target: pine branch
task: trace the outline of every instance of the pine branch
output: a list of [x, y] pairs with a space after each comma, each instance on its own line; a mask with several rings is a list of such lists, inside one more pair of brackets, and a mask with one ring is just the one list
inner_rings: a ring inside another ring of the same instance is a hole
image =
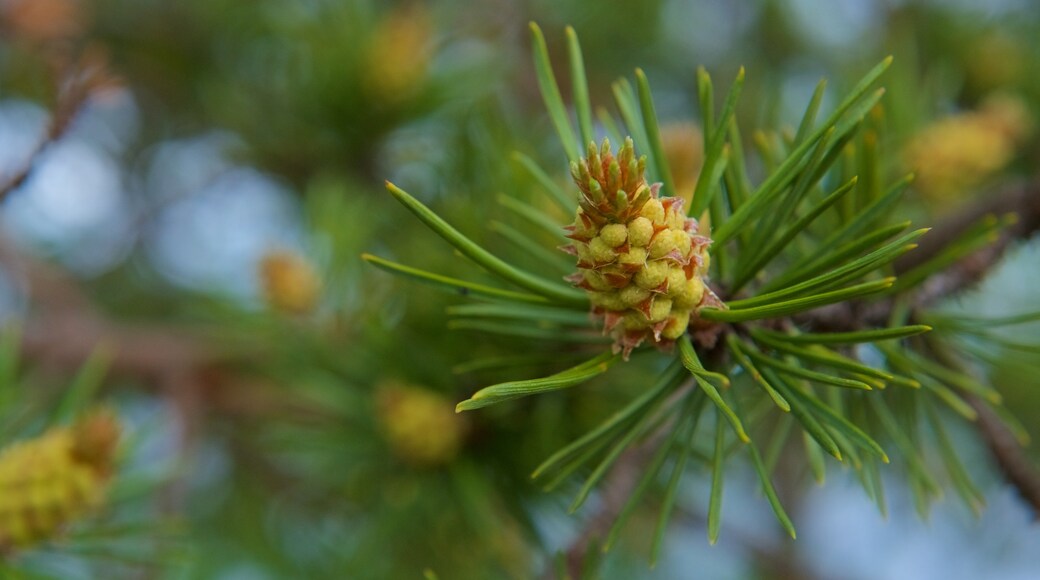
[[918, 243], [918, 248], [904, 256], [895, 262], [897, 274], [907, 271], [930, 260], [976, 222], [983, 215], [1002, 215], [1014, 212], [1019, 218], [1017, 223], [1006, 229], [1005, 234], [990, 247], [1002, 252], [1012, 240], [1025, 238], [1040, 229], [1040, 176], [1031, 181], [1005, 185], [994, 191], [981, 196], [974, 202], [941, 221], [933, 230]]
[[29, 179], [46, 151], [65, 136], [78, 114], [83, 110], [95, 91], [109, 84], [111, 80], [102, 66], [85, 60], [66, 67], [56, 75], [58, 77], [57, 102], [46, 130], [23, 164], [8, 176], [0, 176], [0, 201], [4, 200], [9, 194], [23, 186]]
[[[929, 233], [920, 240], [918, 248], [906, 254], [894, 263], [896, 274], [902, 274], [928, 262], [986, 215], [1002, 216], [1010, 213], [1017, 215], [1017, 221], [1004, 229], [998, 239], [984, 248], [962, 259], [946, 270], [931, 277], [912, 298], [913, 310], [926, 308], [942, 298], [970, 288], [977, 283], [996, 265], [1013, 242], [1027, 239], [1040, 229], [1040, 176], [1032, 181], [1003, 186], [939, 222]], [[890, 299], [867, 304], [859, 301], [844, 302], [820, 308], [794, 318], [798, 321], [817, 331], [840, 332], [854, 331], [869, 327], [885, 326], [893, 304]]]
[[1009, 213], [1017, 216], [1017, 221], [1005, 229], [995, 242], [960, 261], [952, 268], [932, 278], [915, 297], [914, 302], [917, 309], [927, 307], [943, 297], [959, 292], [976, 284], [999, 260], [1014, 241], [1027, 239], [1040, 229], [1040, 177], [1031, 181], [1005, 186], [990, 194], [981, 196], [978, 201], [962, 209], [939, 223], [920, 243], [916, 250], [907, 254], [895, 263], [897, 275], [929, 261], [985, 215], [1002, 216]]
[[[274, 387], [238, 372], [234, 363], [263, 355], [255, 352], [230, 352], [201, 333], [178, 329], [166, 324], [130, 324], [112, 319], [93, 304], [75, 279], [61, 270], [18, 252], [12, 243], [0, 237], [0, 267], [11, 274], [31, 297], [32, 309], [23, 323], [21, 351], [24, 357], [40, 367], [64, 374], [74, 374], [101, 344], [109, 350], [109, 370], [114, 375], [134, 380], [142, 386], [173, 395], [195, 390], [208, 409], [217, 409], [232, 415], [264, 416], [289, 411], [292, 415], [314, 420], [328, 418], [328, 413], [304, 402], [280, 395]], [[241, 392], [250, 392], [247, 402]]]
[[18, 279], [26, 292], [31, 294], [33, 308], [26, 321], [23, 333], [23, 351], [27, 357], [43, 365], [64, 371], [77, 369], [100, 344], [106, 344], [112, 351], [111, 370], [116, 373], [140, 379], [147, 383], [162, 384], [168, 378], [188, 372], [200, 371], [217, 363], [217, 357], [201, 337], [179, 332], [165, 326], [136, 326], [114, 322], [97, 310], [73, 278], [59, 269], [20, 253], [9, 240], [0, 240], [0, 265]]
[[[602, 486], [600, 507], [585, 523], [581, 531], [565, 550], [568, 574], [575, 580], [583, 578], [586, 557], [590, 548], [598, 549], [597, 542], [602, 542], [641, 479], [648, 464], [672, 427], [672, 422], [668, 421], [643, 443], [630, 447], [623, 452]], [[669, 400], [673, 403], [682, 399], [694, 388], [695, 382], [688, 381], [669, 396]], [[550, 567], [545, 576], [549, 579], [555, 579], [555, 573]]]
[[976, 395], [965, 393], [963, 397], [977, 413], [975, 424], [999, 469], [1007, 480], [1018, 492], [1022, 499], [1030, 505], [1033, 511], [1034, 520], [1040, 521], [1040, 475], [1034, 463], [1028, 456], [1016, 438], [990, 407]]
[[[916, 250], [907, 254], [895, 263], [896, 273], [903, 273], [928, 262], [946, 248], [983, 216], [1014, 213], [1018, 220], [1005, 229], [995, 242], [955, 263], [952, 267], [932, 277], [912, 298], [913, 310], [924, 309], [941, 299], [969, 288], [979, 282], [994, 267], [1013, 242], [1027, 239], [1040, 230], [1040, 177], [1031, 181], [1005, 186], [969, 205], [943, 220], [924, 238]], [[994, 413], [976, 396], [964, 392], [964, 397], [978, 415], [975, 426], [1006, 479], [1033, 508], [1034, 516], [1040, 519], [1040, 473], [1013, 435]], [[797, 318], [814, 329], [832, 331], [850, 331], [885, 325], [893, 304], [890, 299], [870, 304], [855, 302], [842, 303], [815, 310]]]
[[580, 533], [566, 549], [567, 568], [572, 579], [584, 579], [585, 560], [590, 548], [598, 550], [598, 544], [604, 540], [608, 531], [637, 485], [653, 455], [657, 444], [660, 444], [661, 437], [656, 437], [642, 445], [631, 447], [622, 454], [601, 490], [601, 506], [585, 523]]

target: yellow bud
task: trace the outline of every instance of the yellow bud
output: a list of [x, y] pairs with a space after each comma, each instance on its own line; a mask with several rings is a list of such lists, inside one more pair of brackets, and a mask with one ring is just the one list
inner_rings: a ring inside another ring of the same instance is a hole
[[588, 261], [592, 261], [592, 254], [589, 248], [589, 244], [582, 242], [578, 242], [574, 244], [579, 260]]
[[650, 296], [650, 291], [633, 284], [630, 284], [620, 291], [619, 293], [621, 300], [627, 308], [640, 304]]
[[659, 296], [653, 302], [651, 306], [649, 320], [653, 323], [657, 323], [665, 320], [668, 316], [671, 310], [672, 304], [672, 300], [668, 298]]
[[654, 233], [653, 223], [648, 218], [640, 216], [631, 221], [628, 226], [628, 239], [631, 247], [644, 247], [648, 245]]
[[667, 225], [671, 230], [683, 230], [685, 225], [686, 216], [682, 213], [673, 209], [667, 213], [666, 219]]
[[445, 397], [425, 389], [389, 381], [379, 386], [376, 392], [376, 415], [387, 442], [395, 456], [399, 459], [416, 467], [431, 467], [445, 464], [454, 459], [462, 445], [467, 428], [464, 417], [455, 413], [454, 404]]
[[647, 324], [647, 320], [645, 316], [639, 312], [634, 311], [626, 311], [622, 319], [622, 327], [626, 330], [641, 330], [646, 328]]
[[619, 264], [633, 266], [642, 266], [647, 261], [647, 250], [641, 247], [632, 247], [628, 252], [621, 254], [618, 258]]
[[590, 302], [595, 306], [599, 306], [609, 310], [624, 310], [626, 307], [618, 292], [613, 291], [607, 292], [589, 292]]
[[600, 238], [610, 247], [615, 248], [625, 243], [628, 236], [628, 231], [625, 225], [621, 224], [610, 224], [603, 227], [600, 232]]
[[406, 100], [417, 92], [425, 82], [427, 69], [431, 54], [430, 48], [431, 26], [426, 9], [419, 2], [410, 6], [394, 10], [377, 25], [372, 33], [371, 45], [367, 49], [361, 81], [371, 97], [383, 103], [395, 104]]
[[704, 287], [702, 280], [698, 277], [694, 276], [679, 287], [679, 291], [675, 294], [671, 294], [676, 308], [685, 309], [692, 308], [698, 305], [703, 297]]
[[668, 294], [672, 296], [676, 294], [681, 293], [687, 281], [685, 271], [680, 267], [673, 267], [669, 269], [667, 278], [668, 284]]
[[684, 258], [689, 257], [692, 249], [692, 239], [683, 231], [677, 231], [673, 230], [674, 234], [673, 237], [676, 244], [676, 248]]
[[[650, 259], [658, 259], [667, 255], [671, 252], [677, 249], [677, 242], [676, 238], [684, 234], [673, 230], [663, 230], [656, 235], [651, 242], [649, 248], [649, 255]], [[674, 235], [679, 233], [679, 236]]]
[[616, 257], [616, 253], [613, 248], [606, 243], [601, 236], [597, 236], [590, 241], [588, 245], [589, 254], [595, 264], [613, 262]]
[[583, 273], [583, 277], [590, 287], [596, 290], [603, 291], [610, 290], [611, 286], [606, 281], [602, 274], [594, 270], [585, 270]]
[[663, 224], [664, 220], [664, 209], [660, 201], [652, 198], [646, 202], [640, 211], [640, 216], [646, 218], [654, 224]]
[[984, 183], [1007, 166], [1015, 157], [1018, 141], [1028, 135], [1030, 121], [1027, 109], [1016, 106], [1014, 98], [995, 97], [987, 101], [980, 110], [964, 112], [941, 119], [924, 128], [907, 145], [903, 152], [906, 165], [915, 172], [914, 187], [941, 211], [956, 206], [951, 203]]
[[264, 255], [260, 262], [259, 273], [264, 298], [271, 308], [290, 314], [302, 314], [312, 311], [317, 304], [321, 290], [321, 282], [318, 274], [312, 264], [296, 253], [279, 250], [273, 250]]
[[673, 310], [662, 333], [663, 337], [670, 340], [674, 340], [680, 337], [685, 331], [689, 324], [691, 314], [691, 310], [683, 310], [677, 311]]
[[643, 269], [636, 273], [634, 280], [636, 284], [643, 288], [650, 290], [658, 288], [668, 277], [670, 268], [664, 261], [652, 261], [647, 263]]

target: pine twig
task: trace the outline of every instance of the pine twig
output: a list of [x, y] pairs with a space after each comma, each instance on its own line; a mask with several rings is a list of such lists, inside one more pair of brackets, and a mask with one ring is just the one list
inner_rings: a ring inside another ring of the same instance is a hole
[[[896, 274], [909, 271], [934, 257], [985, 215], [1016, 214], [1017, 221], [1005, 229], [995, 242], [967, 257], [930, 279], [912, 298], [913, 310], [921, 310], [941, 299], [967, 289], [979, 282], [993, 268], [1013, 242], [1029, 238], [1040, 230], [1040, 176], [1030, 181], [1003, 187], [944, 219], [922, 240], [919, 247], [895, 263]], [[1018, 442], [991, 409], [976, 397], [965, 392], [965, 396], [978, 415], [975, 426], [988, 447], [998, 467], [1007, 480], [1032, 507], [1036, 516], [1040, 520], [1040, 472], [1028, 458]], [[798, 318], [813, 328], [834, 331], [846, 331], [885, 325], [893, 304], [889, 299], [873, 303], [843, 303], [819, 309]]]
[[995, 243], [989, 246], [987, 250], [1002, 253], [1012, 240], [1025, 238], [1040, 229], [1040, 176], [1030, 181], [1008, 185], [979, 197], [977, 201], [961, 209], [943, 220], [926, 236], [921, 239], [916, 250], [905, 255], [895, 262], [896, 273], [905, 272], [931, 259], [944, 249], [966, 230], [977, 222], [980, 217], [986, 215], [994, 215], [999, 216], [1014, 212], [1018, 217], [1018, 221], [1006, 229], [1003, 236]]
[[1040, 473], [1033, 462], [1026, 454], [1016, 438], [989, 406], [975, 395], [966, 392], [963, 396], [968, 403], [977, 413], [976, 427], [981, 435], [997, 465], [1007, 481], [1032, 508], [1034, 520], [1040, 521]]
[[[894, 265], [897, 276], [929, 261], [978, 221], [982, 216], [1014, 214], [1018, 220], [1005, 229], [996, 241], [982, 249], [962, 259], [949, 268], [933, 276], [912, 298], [913, 310], [920, 310], [930, 306], [942, 298], [970, 288], [981, 280], [990, 269], [999, 263], [1000, 259], [1013, 242], [1026, 239], [1040, 230], [1040, 176], [1031, 181], [1006, 186], [980, 198], [976, 203], [969, 205], [939, 222], [919, 243], [919, 247], [896, 261]], [[885, 326], [893, 305], [891, 299], [868, 303], [856, 301], [834, 304], [797, 316], [796, 320], [818, 331], [842, 332], [860, 330], [865, 327]]]
[[[667, 421], [641, 444], [626, 449], [621, 455], [608, 476], [602, 488], [600, 509], [586, 521], [582, 530], [565, 550], [568, 574], [575, 580], [583, 578], [585, 557], [593, 543], [604, 538], [638, 484], [647, 465], [673, 425], [673, 421]], [[682, 399], [693, 389], [695, 382], [688, 381], [669, 396], [669, 401], [673, 403]], [[550, 579], [556, 578], [551, 568], [547, 572], [546, 577]], [[665, 408], [673, 406], [666, 403]]]
[[109, 75], [97, 54], [87, 53], [77, 62], [63, 66], [56, 75], [57, 93], [56, 105], [46, 130], [23, 164], [6, 177], [0, 176], [0, 202], [27, 182], [37, 167], [45, 152], [65, 136], [78, 114], [83, 110], [95, 91], [112, 84], [114, 80]]
[[656, 445], [660, 443], [659, 437], [642, 445], [630, 448], [622, 454], [603, 487], [601, 494], [602, 503], [598, 511], [587, 520], [581, 532], [566, 549], [567, 568], [571, 578], [578, 580], [583, 578], [585, 558], [591, 545], [598, 540], [602, 541], [628, 499], [636, 488], [646, 465], [652, 458]]

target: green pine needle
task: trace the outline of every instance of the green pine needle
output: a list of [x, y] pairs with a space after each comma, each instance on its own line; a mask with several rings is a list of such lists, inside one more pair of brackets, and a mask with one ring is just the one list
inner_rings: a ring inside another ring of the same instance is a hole
[[418, 218], [467, 257], [491, 273], [518, 286], [562, 304], [578, 306], [586, 306], [588, 302], [584, 292], [555, 283], [521, 270], [495, 256], [459, 232], [418, 200], [388, 181], [387, 190]]
[[[723, 172], [719, 166], [723, 153], [723, 149], [736, 106], [744, 85], [745, 71], [741, 66], [723, 105], [723, 110], [717, 123], [713, 122], [705, 125], [706, 147], [700, 176], [697, 182], [689, 214], [696, 217], [711, 205], [711, 201], [718, 188], [717, 183]], [[707, 119], [715, 114], [711, 109], [702, 111], [702, 116]], [[706, 90], [711, 92], [710, 79]], [[704, 106], [711, 107], [709, 99]], [[706, 73], [702, 74], [707, 78]]]
[[647, 77], [640, 68], [635, 71], [639, 97], [640, 109], [643, 119], [643, 125], [646, 131], [649, 142], [649, 154], [654, 167], [657, 178], [662, 182], [661, 195], [666, 196], [672, 196], [677, 195], [674, 183], [661, 140], [659, 126]]
[[765, 329], [756, 329], [760, 334], [770, 336], [790, 343], [803, 344], [854, 344], [867, 343], [904, 338], [921, 334], [931, 331], [933, 327], [925, 325], [912, 325], [880, 329], [835, 333], [809, 333], [785, 334]]
[[565, 30], [567, 40], [570, 69], [572, 79], [573, 95], [581, 137], [582, 147], [586, 147], [590, 143], [595, 142], [592, 121], [592, 111], [582, 53], [578, 37], [573, 27], [568, 26]]
[[466, 296], [473, 294], [518, 302], [542, 304], [546, 304], [550, 301], [542, 296], [497, 288], [477, 283], [457, 279], [403, 265], [369, 254], [361, 254], [362, 260], [388, 272], [401, 275], [448, 289], [461, 295]]
[[553, 391], [583, 383], [603, 373], [619, 360], [620, 356], [608, 351], [581, 364], [556, 374], [544, 378], [507, 382], [487, 387], [478, 391], [468, 399], [459, 403], [456, 407], [456, 412], [472, 410], [513, 399]]
[[711, 545], [716, 544], [720, 533], [721, 525], [721, 509], [724, 480], [724, 463], [725, 455], [724, 451], [725, 433], [723, 422], [723, 414], [721, 408], [716, 407], [716, 419], [715, 442], [712, 470], [712, 480], [707, 521], [708, 539]]
[[545, 38], [539, 26], [532, 22], [530, 26], [532, 38], [532, 48], [538, 84], [545, 104], [569, 161], [578, 162], [580, 158], [580, 151], [584, 148], [578, 146], [578, 142], [570, 122], [568, 113], [564, 104], [551, 64]]
[[573, 212], [577, 204], [576, 197], [567, 193], [551, 178], [542, 170], [534, 160], [520, 152], [513, 152], [513, 160], [522, 168], [537, 182], [554, 202], [562, 209], [569, 214]]
[[859, 284], [842, 289], [822, 293], [810, 296], [743, 309], [724, 310], [712, 308], [703, 308], [697, 313], [702, 319], [718, 322], [744, 322], [786, 316], [809, 310], [830, 304], [852, 300], [878, 293], [891, 286], [895, 280], [894, 276], [880, 280]]

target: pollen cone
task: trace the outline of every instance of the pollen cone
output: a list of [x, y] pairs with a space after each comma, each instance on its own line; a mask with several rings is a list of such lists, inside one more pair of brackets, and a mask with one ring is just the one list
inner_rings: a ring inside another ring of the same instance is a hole
[[116, 445], [120, 431], [118, 421], [110, 412], [98, 411], [70, 427], [54, 427], [36, 438], [14, 443], [0, 451], [0, 553], [34, 544], [54, 537], [66, 526], [102, 502], [112, 471]]
[[683, 198], [676, 197], [658, 198], [659, 184], [649, 185], [645, 179], [646, 157], [635, 157], [632, 139], [627, 140], [614, 156], [606, 139], [600, 148], [590, 143], [587, 157], [571, 166], [572, 176], [580, 191], [579, 206], [574, 223], [566, 228], [574, 243], [562, 249], [578, 256], [577, 272], [567, 279], [588, 292], [594, 313], [603, 319], [604, 332], [614, 337], [614, 349], [626, 357], [644, 341], [666, 348], [685, 332], [698, 307], [706, 300], [715, 300], [703, 281], [709, 267], [710, 238], [699, 233], [697, 220], [685, 217]]

